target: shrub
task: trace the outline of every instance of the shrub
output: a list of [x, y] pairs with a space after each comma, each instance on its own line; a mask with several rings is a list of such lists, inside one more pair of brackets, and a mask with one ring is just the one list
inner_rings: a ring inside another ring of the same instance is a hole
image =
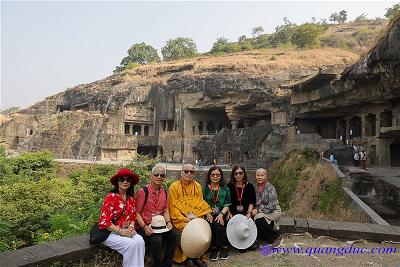
[[[56, 178], [54, 174], [55, 164], [49, 153], [27, 153], [15, 158], [10, 159], [0, 158], [0, 168], [2, 185], [0, 189], [0, 251], [15, 249], [35, 244], [87, 233], [92, 225], [98, 221], [101, 207], [105, 196], [112, 188], [109, 179], [117, 170], [121, 166], [109, 165], [91, 165], [73, 172], [66, 178]], [[147, 183], [151, 168], [157, 161], [140, 155], [137, 160], [128, 165], [141, 177], [141, 185]], [[166, 181], [167, 185], [172, 181]]]
[[310, 23], [306, 23], [301, 25], [296, 28], [291, 36], [291, 42], [300, 48], [310, 48], [319, 47], [320, 45], [320, 37], [324, 30], [322, 25]]

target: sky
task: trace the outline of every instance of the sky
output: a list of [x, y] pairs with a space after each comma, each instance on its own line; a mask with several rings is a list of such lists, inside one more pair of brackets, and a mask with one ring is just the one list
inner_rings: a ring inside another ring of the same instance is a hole
[[364, 12], [369, 18], [383, 17], [387, 8], [394, 5], [397, 1], [358, 1], [354, 2], [340, 1], [321, 1], [237, 2], [223, 1], [193, 2], [179, 1], [145, 2], [125, 1], [121, 2], [101, 1], [46, 1], [42, 2], [30, 1], [1, 1], [1, 87], [0, 110], [15, 106], [24, 108], [55, 94], [77, 85], [92, 82], [110, 76], [113, 70], [127, 54], [127, 50], [134, 44], [144, 42], [157, 48], [161, 58], [161, 49], [169, 39], [180, 37], [193, 38], [200, 53], [209, 51], [216, 39], [223, 36], [234, 42], [242, 35], [251, 36], [251, 30], [257, 26], [262, 26], [265, 33], [273, 32], [276, 26], [283, 23], [283, 17], [287, 17], [292, 22], [299, 24], [311, 21], [312, 16], [318, 20], [322, 18], [328, 19], [332, 13], [345, 9], [351, 21]]

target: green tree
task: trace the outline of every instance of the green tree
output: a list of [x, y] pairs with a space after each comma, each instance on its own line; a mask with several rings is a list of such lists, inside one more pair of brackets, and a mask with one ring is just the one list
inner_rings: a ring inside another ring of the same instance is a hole
[[242, 51], [251, 50], [253, 49], [253, 45], [251, 44], [250, 39], [249, 41], [246, 37], [246, 35], [243, 35], [238, 38], [238, 43], [240, 46]]
[[291, 37], [293, 33], [297, 26], [297, 25], [291, 22], [286, 17], [283, 18], [284, 24], [280, 25], [275, 28], [275, 33], [270, 36], [269, 40], [270, 44], [274, 47], [276, 47], [280, 44], [286, 44], [290, 43]]
[[254, 42], [254, 46], [256, 49], [265, 48], [269, 47], [270, 45], [270, 43], [267, 35], [265, 34], [261, 35], [260, 35], [256, 38], [255, 38]]
[[246, 35], [243, 35], [238, 38], [238, 43], [241, 45], [247, 40]]
[[162, 50], [163, 59], [167, 61], [170, 60], [176, 60], [184, 58], [189, 58], [194, 57], [198, 55], [196, 44], [192, 38], [187, 38], [179, 37], [177, 38], [168, 40], [163, 48], [162, 46], [161, 52]]
[[211, 50], [210, 51], [211, 54], [232, 53], [241, 51], [242, 49], [239, 43], [230, 43], [228, 39], [224, 37], [219, 37], [216, 42], [213, 43], [213, 46]]
[[360, 23], [368, 21], [367, 16], [367, 14], [362, 13], [362, 14], [356, 17], [355, 21], [356, 23]]
[[291, 42], [295, 45], [300, 48], [310, 48], [319, 47], [320, 45], [320, 39], [321, 35], [323, 32], [323, 26], [322, 26], [318, 24], [306, 23], [297, 27], [291, 37]]
[[260, 35], [264, 32], [264, 30], [262, 26], [259, 26], [252, 29], [252, 31], [253, 38], [254, 38]]
[[339, 23], [345, 23], [347, 19], [347, 11], [345, 10], [343, 10], [339, 12]]
[[390, 20], [394, 19], [396, 16], [400, 15], [400, 3], [398, 3], [394, 5], [390, 8], [386, 9], [385, 17], [389, 19]]
[[154, 62], [159, 62], [160, 58], [156, 49], [150, 45], [148, 45], [143, 42], [141, 43], [137, 43], [132, 46], [131, 47], [127, 52], [128, 54], [129, 55], [122, 59], [120, 65], [115, 68], [114, 73], [117, 73], [131, 67], [138, 66]]
[[336, 12], [334, 12], [334, 14], [333, 12], [329, 18], [329, 22], [330, 21], [334, 23], [338, 23], [340, 20], [340, 15]]

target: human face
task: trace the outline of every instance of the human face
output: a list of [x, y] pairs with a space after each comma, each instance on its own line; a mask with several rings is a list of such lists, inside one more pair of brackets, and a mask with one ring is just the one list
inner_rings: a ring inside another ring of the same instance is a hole
[[244, 171], [240, 168], [238, 168], [234, 173], [234, 177], [236, 182], [243, 182], [244, 176]]
[[165, 178], [165, 169], [161, 168], [158, 168], [152, 173], [151, 177], [152, 183], [159, 186], [164, 182]]
[[210, 177], [211, 183], [215, 184], [219, 184], [219, 183], [221, 179], [221, 174], [219, 170], [217, 169], [215, 170], [213, 170], [210, 175]]
[[257, 171], [256, 174], [256, 180], [257, 184], [261, 184], [265, 182], [267, 179], [267, 173], [264, 171]]
[[118, 178], [118, 183], [119, 189], [126, 190], [131, 186], [132, 181], [132, 177], [128, 176], [122, 176]]
[[192, 181], [194, 178], [194, 172], [195, 174], [194, 166], [190, 164], [187, 164], [182, 167], [181, 176], [185, 181]]

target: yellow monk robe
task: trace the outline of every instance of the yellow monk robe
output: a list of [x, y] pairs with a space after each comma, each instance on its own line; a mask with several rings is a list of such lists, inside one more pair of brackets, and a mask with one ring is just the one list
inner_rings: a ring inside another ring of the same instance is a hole
[[[200, 184], [193, 180], [193, 182], [186, 185], [179, 180], [171, 184], [169, 188], [169, 194], [168, 198], [169, 202], [169, 209], [171, 221], [174, 227], [181, 232], [182, 232], [186, 224], [187, 217], [180, 211], [174, 207], [174, 203], [181, 198], [185, 196], [189, 196], [198, 197], [199, 199], [203, 199], [202, 189]], [[173, 259], [176, 263], [181, 263], [187, 259], [187, 255], [184, 255], [180, 247], [178, 246], [175, 252]]]

